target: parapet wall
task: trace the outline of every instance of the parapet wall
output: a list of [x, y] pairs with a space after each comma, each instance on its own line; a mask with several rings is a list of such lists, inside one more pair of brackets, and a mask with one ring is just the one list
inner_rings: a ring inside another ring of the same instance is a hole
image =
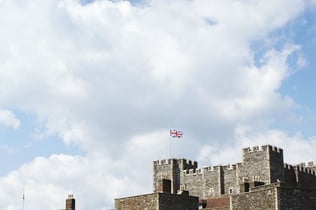
[[129, 197], [117, 199], [115, 199], [115, 210], [128, 210], [141, 209], [145, 209], [150, 206], [150, 209], [153, 210], [159, 210], [158, 201], [157, 203], [159, 194], [157, 193], [151, 193], [153, 194], [148, 194], [144, 195]]
[[247, 158], [246, 160], [245, 157], [250, 156], [251, 156], [255, 153], [261, 153], [265, 155], [268, 154], [274, 154], [279, 156], [283, 156], [283, 149], [281, 149], [281, 148], [269, 145], [265, 145], [261, 146], [257, 146], [244, 148], [242, 150], [243, 154], [243, 158], [244, 162], [247, 162]]
[[138, 210], [142, 209], [155, 210], [173, 210], [177, 209], [186, 210], [196, 210], [198, 205], [198, 197], [196, 197], [185, 195], [181, 195], [166, 193], [153, 193], [144, 195], [128, 197], [125, 198], [115, 199], [115, 210]]
[[238, 210], [243, 210], [264, 209], [277, 209], [276, 205], [277, 193], [275, 187], [270, 185], [269, 185], [262, 187], [258, 187], [255, 191], [232, 195], [231, 198], [231, 209]]
[[266, 151], [273, 152], [281, 154], [283, 154], [283, 149], [281, 148], [269, 145], [265, 145], [261, 146], [257, 146], [244, 148], [242, 149], [243, 153], [243, 155], [246, 155], [250, 153], [257, 152]]
[[192, 169], [187, 170], [183, 170], [180, 175], [181, 182], [180, 189], [189, 191], [191, 195], [198, 196], [203, 199], [206, 198], [219, 196], [225, 194], [230, 194], [239, 192], [238, 170], [242, 163], [237, 164], [230, 165], [220, 166], [222, 165], [216, 166], [212, 166], [206, 167], [199, 169], [194, 170]]
[[198, 167], [198, 165], [197, 161], [195, 161], [184, 159], [164, 159], [162, 160], [157, 160], [152, 163], [154, 163], [154, 167], [157, 166], [166, 165], [170, 165], [175, 162], [177, 162], [177, 163], [183, 170], [187, 169], [191, 169], [195, 168], [194, 169]]
[[297, 171], [312, 175], [316, 175], [315, 167], [313, 163], [314, 162], [310, 162], [306, 164], [305, 163], [301, 163], [293, 166], [291, 167], [297, 170]]
[[284, 165], [285, 182], [288, 186], [301, 188], [306, 189], [316, 189], [316, 171], [314, 166], [312, 162], [310, 162], [307, 164], [303, 163], [295, 165], [285, 164]]
[[179, 190], [186, 190], [190, 192], [190, 195], [198, 196], [203, 199], [230, 194], [237, 194], [241, 192], [246, 192], [253, 186], [276, 183], [286, 183], [292, 187], [311, 188], [316, 189], [316, 167], [311, 161], [307, 164], [300, 164], [296, 166], [285, 164], [283, 158], [283, 149], [269, 145], [250, 147], [243, 149], [243, 162], [234, 164], [211, 166], [198, 168], [198, 162], [185, 159], [170, 159], [154, 161], [154, 185], [155, 193], [160, 179], [167, 179], [171, 180], [172, 186], [172, 193], [176, 193]]

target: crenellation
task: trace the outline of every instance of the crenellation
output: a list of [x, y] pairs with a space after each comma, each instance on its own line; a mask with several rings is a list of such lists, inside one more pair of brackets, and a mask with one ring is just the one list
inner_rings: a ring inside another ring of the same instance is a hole
[[[187, 192], [192, 196], [200, 197], [198, 199], [206, 202], [206, 208], [213, 206], [207, 202], [219, 201], [223, 196], [230, 199], [230, 208], [215, 208], [220, 210], [235, 209], [239, 210], [248, 209], [283, 209], [278, 202], [284, 203], [293, 202], [296, 206], [295, 210], [306, 209], [314, 209], [312, 208], [303, 208], [302, 202], [295, 200], [298, 196], [285, 195], [288, 193], [298, 195], [306, 202], [310, 202], [310, 200], [316, 204], [316, 167], [313, 162], [303, 163], [295, 165], [284, 163], [283, 154], [283, 149], [269, 145], [242, 148], [243, 156], [242, 162], [233, 164], [209, 166], [198, 168], [198, 162], [185, 159], [167, 159], [154, 161], [154, 168], [153, 172], [154, 182], [154, 193], [161, 192], [162, 181], [169, 183], [168, 194], [175, 194], [180, 191]], [[281, 187], [284, 194], [280, 194]], [[277, 196], [284, 196], [279, 198]]]
[[305, 164], [303, 165], [298, 165], [297, 167], [298, 171], [306, 173], [306, 171]]
[[253, 146], [252, 148], [252, 152], [262, 151], [263, 150], [259, 150], [259, 146]]
[[196, 175], [195, 170], [193, 169], [189, 169], [189, 174], [190, 174], [193, 175], [191, 174]]
[[284, 166], [285, 169], [293, 170], [294, 168], [292, 165], [285, 163]]
[[205, 166], [201, 168], [203, 172], [211, 171], [215, 171], [214, 170], [213, 166]]
[[195, 161], [184, 159], [178, 159], [180, 160], [174, 159], [163, 159], [161, 160], [157, 160], [153, 162], [155, 166], [156, 165], [170, 165], [172, 161], [177, 161], [182, 162], [185, 166], [187, 168], [197, 168], [198, 164], [197, 161]]
[[154, 161], [154, 165], [166, 165], [170, 164], [170, 159], [161, 159], [163, 160], [158, 160]]
[[283, 154], [283, 149], [280, 148], [275, 146], [267, 145], [263, 145], [262, 147], [261, 145], [261, 150], [264, 151], [274, 152], [276, 153]]
[[272, 147], [272, 151], [276, 152], [277, 153], [283, 153], [283, 150], [281, 148], [277, 147]]
[[250, 152], [251, 151], [250, 147], [246, 147], [248, 148], [243, 148], [243, 150], [242, 148], [243, 154], [246, 154]]
[[261, 148], [261, 151], [267, 151], [267, 147], [271, 145], [263, 145], [259, 147]]
[[[207, 166], [209, 167], [205, 167], [197, 169], [193, 170], [195, 169], [188, 169], [184, 170], [179, 174], [183, 176], [198, 175], [204, 175], [213, 174], [217, 174], [221, 167], [222, 168], [224, 167], [222, 166]], [[226, 170], [234, 170], [229, 168]]]
[[185, 160], [187, 165], [195, 165], [193, 164], [197, 161]]
[[223, 166], [224, 169], [229, 170], [236, 170], [236, 164], [230, 164]]
[[214, 166], [205, 166], [201, 168], [203, 172], [213, 171], [212, 172], [215, 170], [214, 167]]
[[309, 168], [299, 166], [298, 169], [299, 171], [304, 173], [314, 175], [313, 172], [314, 171]]
[[[166, 174], [165, 178], [169, 178], [172, 180], [178, 180], [173, 185], [173, 191], [182, 190], [188, 190], [192, 195], [201, 197], [202, 198], [214, 197], [227, 194], [243, 192], [247, 190], [246, 186], [253, 188], [260, 185], [268, 185], [274, 183], [280, 183], [289, 182], [289, 186], [306, 186], [307, 184], [306, 180], [312, 179], [311, 176], [315, 176], [314, 164], [310, 163], [306, 164], [302, 163], [294, 166], [283, 162], [283, 149], [269, 145], [244, 148], [242, 149], [243, 153], [243, 161], [239, 163], [223, 165], [209, 166], [198, 168], [198, 163], [195, 161], [184, 159], [174, 159], [155, 161], [153, 165], [161, 164], [163, 165], [157, 168], [165, 172], [160, 174], [157, 170], [157, 175]], [[173, 170], [173, 172], [166, 172], [166, 170]], [[179, 167], [179, 172], [175, 167]]]

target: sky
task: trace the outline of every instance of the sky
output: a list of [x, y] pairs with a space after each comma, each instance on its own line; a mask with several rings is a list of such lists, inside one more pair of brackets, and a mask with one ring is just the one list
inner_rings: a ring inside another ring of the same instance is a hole
[[[172, 157], [199, 161], [199, 167], [241, 162], [241, 148], [268, 144], [283, 148], [285, 163], [296, 164], [316, 160], [314, 149], [316, 145], [316, 101], [314, 97], [316, 70], [316, 0], [269, 0], [259, 1], [237, 0], [143, 0], [139, 1], [103, 0], [0, 0], [0, 210], [21, 210], [23, 205], [22, 195], [24, 190], [24, 210], [63, 209], [68, 194], [73, 194], [77, 201], [77, 209], [105, 210], [114, 208], [114, 198], [152, 192], [152, 161]], [[182, 139], [169, 139], [169, 129], [179, 129], [185, 133]]]

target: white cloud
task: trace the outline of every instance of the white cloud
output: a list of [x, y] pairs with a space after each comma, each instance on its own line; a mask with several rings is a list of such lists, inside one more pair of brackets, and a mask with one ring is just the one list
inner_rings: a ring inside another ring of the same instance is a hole
[[[263, 40], [270, 37], [273, 31], [283, 26], [304, 10], [304, 1], [294, 1], [290, 4], [286, 1], [244, 2], [232, 1], [150, 1], [145, 7], [134, 7], [127, 1], [99, 1], [83, 6], [74, 0], [37, 0], [20, 2], [15, 0], [2, 0], [0, 4], [0, 16], [1, 22], [0, 41], [3, 46], [0, 50], [0, 106], [36, 114], [45, 134], [58, 134], [65, 144], [78, 146], [85, 153], [81, 156], [53, 155], [47, 158], [39, 157], [1, 178], [0, 209], [19, 209], [21, 189], [25, 185], [28, 208], [34, 210], [47, 208], [55, 209], [63, 206], [65, 197], [71, 191], [78, 199], [78, 209], [104, 209], [113, 205], [113, 197], [151, 191], [151, 160], [168, 156], [168, 129], [176, 127], [186, 131], [183, 140], [172, 142], [172, 151], [175, 156], [194, 158], [213, 163], [227, 162], [240, 154], [239, 147], [254, 143], [267, 144], [268, 139], [293, 151], [298, 143], [302, 144], [302, 150], [315, 141], [296, 136], [292, 137], [281, 131], [269, 130], [272, 120], [290, 117], [297, 106], [291, 98], [282, 95], [278, 92], [283, 80], [292, 73], [286, 58], [300, 51], [299, 46], [290, 43], [276, 49], [273, 43], [259, 56], [262, 62], [258, 65], [254, 60], [251, 45], [253, 41]], [[3, 110], [1, 125], [19, 128], [19, 120], [9, 111]], [[240, 125], [244, 125], [252, 131], [240, 134]], [[224, 150], [219, 150], [219, 144], [225, 144]], [[304, 158], [314, 157], [309, 153]], [[284, 141], [273, 141], [278, 137]], [[300, 56], [297, 62], [302, 63]]]
[[235, 131], [235, 141], [233, 142], [221, 144], [206, 144], [201, 147], [200, 152], [198, 158], [202, 164], [201, 166], [208, 166], [207, 164], [213, 165], [233, 164], [237, 163], [242, 162], [242, 148], [252, 147], [254, 146], [271, 145], [276, 146], [283, 149], [284, 159], [285, 162], [293, 165], [301, 163], [306, 163], [313, 161], [315, 161], [316, 157], [313, 150], [316, 144], [316, 137], [306, 138], [299, 133], [291, 136], [280, 130], [271, 130], [259, 131], [248, 126], [238, 126]]
[[0, 110], [0, 125], [4, 126], [5, 127], [12, 127], [16, 129], [19, 128], [20, 124], [20, 122], [19, 120], [11, 111], [7, 110]]

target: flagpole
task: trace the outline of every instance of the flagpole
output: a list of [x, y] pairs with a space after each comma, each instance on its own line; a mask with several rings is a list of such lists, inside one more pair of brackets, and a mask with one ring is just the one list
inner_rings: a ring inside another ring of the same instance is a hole
[[172, 158], [171, 153], [171, 143], [172, 137], [170, 135], [169, 140], [169, 154], [170, 160]]

